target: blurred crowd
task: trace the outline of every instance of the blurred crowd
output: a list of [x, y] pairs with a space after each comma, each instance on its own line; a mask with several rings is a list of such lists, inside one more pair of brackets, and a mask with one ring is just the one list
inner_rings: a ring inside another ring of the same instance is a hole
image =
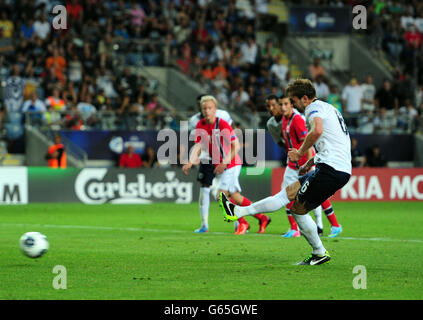
[[[320, 67], [322, 72], [313, 78], [316, 93], [318, 98], [335, 106], [343, 115], [351, 132], [356, 133], [369, 134], [378, 133], [383, 134], [398, 133], [423, 133], [423, 85], [418, 85], [416, 89], [409, 75], [404, 75], [402, 79], [394, 78], [394, 82], [386, 78], [378, 88], [373, 82], [373, 76], [370, 74], [363, 79], [358, 79], [353, 75], [348, 82], [343, 88], [339, 88], [335, 85], [330, 83], [329, 79], [324, 75], [324, 68]], [[315, 63], [309, 68], [312, 69], [319, 65], [319, 59], [316, 59]]]
[[350, 127], [360, 133], [423, 133], [423, 48], [422, 44], [423, 36], [423, 2], [415, 0], [410, 1], [400, 0], [387, 1], [383, 0], [361, 0], [339, 1], [315, 0], [316, 4], [326, 6], [364, 5], [367, 9], [367, 26], [366, 35], [368, 46], [378, 58], [387, 57], [393, 68], [393, 80], [385, 79], [379, 87], [375, 87], [372, 75], [368, 75], [365, 79], [357, 79], [353, 74], [344, 88], [337, 88], [330, 84], [329, 80], [323, 76], [319, 83], [323, 82], [321, 95], [327, 97], [328, 101], [334, 104], [347, 115]]
[[[174, 62], [179, 69], [200, 84], [205, 92], [212, 92], [223, 105], [232, 111], [248, 115], [251, 127], [255, 128], [263, 124], [261, 117], [266, 110], [264, 100], [267, 95], [272, 94], [281, 95], [290, 80], [290, 67], [276, 43], [271, 38], [261, 45], [254, 39], [259, 18], [266, 10], [260, 11], [262, 4], [253, 1], [251, 6], [240, 9], [235, 2], [229, 2], [227, 6], [218, 6], [211, 1], [200, 10], [195, 10], [189, 6], [179, 12], [172, 21], [173, 27], [170, 39], [172, 56], [177, 57]], [[416, 1], [345, 1], [317, 0], [315, 1], [295, 1], [295, 4], [309, 4], [340, 7], [360, 4], [368, 6], [368, 38], [375, 50], [385, 50], [388, 55], [397, 54], [400, 58], [395, 61], [394, 81], [387, 80], [379, 87], [374, 87], [372, 74], [363, 79], [358, 79], [352, 74], [350, 81], [340, 88], [332, 84], [318, 57], [304, 74], [313, 80], [319, 98], [335, 105], [347, 118], [351, 131], [365, 133], [415, 133], [422, 128], [423, 99], [423, 55], [420, 28], [423, 28], [423, 3]], [[395, 43], [395, 50], [392, 50], [391, 26], [396, 25], [401, 41]], [[417, 57], [416, 65], [412, 64], [413, 56]], [[417, 77], [418, 83], [413, 82]], [[376, 34], [378, 39], [374, 40]]]
[[[156, 1], [144, 1], [142, 7], [135, 1], [90, 0], [82, 1], [75, 0], [59, 1], [35, 0], [24, 0], [20, 1], [2, 1], [0, 8], [0, 76], [1, 80], [0, 123], [2, 132], [7, 132], [8, 138], [14, 140], [23, 134], [22, 125], [28, 119], [33, 124], [56, 130], [61, 129], [83, 130], [88, 128], [136, 130], [161, 127], [166, 108], [160, 104], [157, 94], [151, 87], [151, 81], [133, 72], [131, 68], [117, 65], [117, 55], [124, 49], [130, 59], [135, 57], [129, 54], [136, 49], [122, 45], [127, 39], [144, 39], [162, 37], [161, 14], [155, 14], [160, 10]], [[66, 29], [54, 29], [52, 23], [60, 11], [53, 12], [53, 8], [58, 5], [66, 6]], [[148, 45], [144, 51], [147, 62], [160, 64], [156, 55], [147, 55], [153, 51]], [[25, 111], [34, 113], [25, 119]]]

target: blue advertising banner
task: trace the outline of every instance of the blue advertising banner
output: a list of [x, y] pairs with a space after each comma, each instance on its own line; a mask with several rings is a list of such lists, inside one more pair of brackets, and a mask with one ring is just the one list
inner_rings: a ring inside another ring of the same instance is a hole
[[[60, 134], [66, 137], [81, 148], [86, 152], [89, 160], [116, 160], [129, 144], [133, 146], [135, 152], [142, 155], [147, 147], [151, 146], [156, 151], [165, 142], [157, 141], [158, 131], [153, 130], [139, 131], [108, 131], [94, 130], [92, 131], [61, 131]], [[273, 142], [270, 134], [266, 131], [265, 136], [265, 160], [280, 160], [286, 157], [285, 151]], [[253, 146], [255, 156], [257, 148], [255, 138]], [[192, 141], [188, 144], [192, 146]], [[175, 133], [179, 136], [179, 132]]]
[[292, 33], [350, 33], [352, 28], [351, 8], [322, 7], [290, 6], [289, 23], [289, 31]]
[[85, 151], [88, 155], [88, 159], [93, 160], [103, 159], [108, 160], [113, 160], [124, 151], [126, 147], [130, 144], [134, 147], [134, 151], [139, 154], [143, 154], [145, 149], [151, 145], [156, 151], [160, 143], [157, 140], [157, 131], [153, 130], [137, 131], [110, 131], [94, 130], [92, 131], [61, 131], [60, 134], [66, 137]]
[[[150, 146], [157, 152], [158, 148], [165, 142], [157, 141], [158, 131], [152, 130], [146, 131], [61, 131], [60, 133], [68, 138], [73, 142], [86, 151], [90, 160], [116, 160], [129, 144], [133, 146], [136, 153], [142, 155], [147, 147]], [[364, 154], [368, 148], [378, 145], [381, 151], [389, 161], [413, 161], [414, 153], [414, 137], [411, 135], [389, 135], [377, 134], [369, 135], [356, 134], [351, 137], [357, 137], [359, 147]], [[278, 146], [273, 140], [270, 134], [266, 130], [264, 139], [265, 146], [264, 151], [266, 160], [286, 162], [286, 150]], [[254, 155], [256, 155], [258, 147], [256, 136], [252, 145]], [[192, 140], [188, 145], [192, 147]], [[175, 133], [179, 136], [179, 132]]]

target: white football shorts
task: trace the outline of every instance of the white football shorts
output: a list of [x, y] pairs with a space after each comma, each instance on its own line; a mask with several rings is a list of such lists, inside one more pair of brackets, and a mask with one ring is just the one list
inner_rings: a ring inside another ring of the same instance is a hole
[[228, 191], [231, 195], [232, 194], [236, 192], [241, 192], [241, 187], [239, 181], [239, 176], [241, 171], [242, 165], [238, 165], [231, 168], [227, 169], [220, 175], [219, 184], [219, 189], [224, 191]]

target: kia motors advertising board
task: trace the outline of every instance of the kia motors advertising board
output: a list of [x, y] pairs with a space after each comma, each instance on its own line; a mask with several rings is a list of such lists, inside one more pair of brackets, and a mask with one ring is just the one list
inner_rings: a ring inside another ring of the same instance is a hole
[[[352, 170], [352, 175], [348, 183], [330, 199], [334, 201], [414, 201], [423, 200], [423, 168], [404, 169], [372, 168], [358, 168]], [[276, 168], [272, 170], [272, 195], [280, 191], [285, 168]]]

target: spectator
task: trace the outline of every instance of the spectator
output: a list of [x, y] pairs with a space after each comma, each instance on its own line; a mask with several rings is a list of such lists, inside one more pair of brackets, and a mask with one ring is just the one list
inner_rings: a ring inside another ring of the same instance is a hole
[[59, 50], [58, 48], [54, 48], [53, 51], [53, 55], [47, 58], [46, 63], [46, 68], [49, 69], [53, 67], [56, 72], [57, 78], [62, 81], [63, 81], [63, 73], [66, 67], [66, 61], [63, 56], [60, 55]]
[[416, 48], [420, 47], [421, 44], [423, 39], [422, 35], [418, 30], [414, 24], [410, 24], [412, 25], [409, 25], [408, 30], [404, 35], [404, 39], [405, 39], [407, 43], [410, 48]]
[[316, 92], [316, 97], [321, 100], [326, 101], [329, 95], [329, 89], [327, 85], [324, 81], [324, 76], [322, 75], [318, 75], [316, 78], [315, 82], [313, 84], [315, 88]]
[[413, 121], [414, 123], [416, 117], [418, 117], [418, 112], [414, 107], [410, 99], [407, 99], [405, 105], [400, 108], [399, 109], [399, 115], [397, 118], [398, 122], [398, 126], [402, 128], [405, 132], [411, 132], [413, 127]]
[[193, 29], [192, 35], [196, 42], [202, 44], [204, 44], [208, 42], [210, 38], [208, 31], [205, 28], [205, 22], [202, 18], [198, 23], [196, 28]]
[[373, 113], [371, 111], [367, 111], [366, 113], [359, 118], [358, 123], [358, 129], [357, 131], [362, 134], [373, 134], [375, 130], [374, 117]]
[[385, 109], [387, 113], [387, 114], [392, 115], [396, 114], [398, 111], [398, 98], [391, 86], [391, 82], [389, 80], [385, 80], [382, 87], [377, 91], [376, 96], [376, 105], [378, 109]]
[[127, 147], [127, 151], [121, 154], [120, 158], [119, 159], [119, 167], [122, 168], [139, 168], [143, 166], [143, 161], [139, 155], [139, 154], [135, 153], [134, 151], [134, 147], [131, 145]]
[[34, 29], [35, 35], [41, 39], [42, 40], [46, 40], [50, 33], [51, 29], [50, 23], [47, 20], [47, 18], [46, 13], [42, 13], [41, 16], [41, 18], [38, 18], [34, 23]]
[[66, 129], [75, 130], [81, 130], [85, 129], [84, 123], [80, 112], [75, 104], [71, 104], [64, 117], [64, 120], [63, 125]]
[[245, 91], [244, 86], [241, 86], [237, 89], [239, 90], [234, 91], [231, 96], [231, 104], [233, 109], [235, 109], [242, 108], [250, 99], [250, 98], [247, 92]]
[[14, 65], [12, 68], [12, 74], [6, 78], [6, 82], [4, 98], [4, 102], [5, 108], [7, 113], [16, 112], [20, 112], [23, 101], [24, 85], [24, 81], [20, 74], [20, 70], [18, 65]]
[[48, 107], [52, 107], [53, 110], [61, 112], [66, 110], [66, 106], [65, 102], [60, 96], [60, 91], [58, 88], [54, 88], [56, 89], [53, 89], [52, 95], [47, 98], [45, 102], [46, 106]]
[[[69, 82], [72, 82], [77, 84], [77, 85], [81, 83], [82, 82], [83, 66], [81, 62], [76, 53], [72, 52], [68, 66], [68, 78]], [[66, 61], [65, 63], [65, 68], [66, 66]]]
[[173, 28], [173, 33], [175, 36], [176, 41], [178, 45], [185, 43], [188, 39], [191, 33], [191, 29], [189, 23], [189, 17], [182, 10], [178, 16], [176, 25]]
[[67, 166], [67, 158], [66, 154], [65, 147], [62, 143], [62, 140], [60, 135], [56, 134], [54, 137], [54, 144], [53, 144], [49, 147], [46, 155], [47, 165], [48, 167], [57, 169], [58, 168], [65, 169]]
[[372, 113], [375, 109], [375, 101], [376, 89], [373, 83], [373, 78], [371, 75], [367, 75], [365, 83], [361, 84], [362, 98], [362, 110], [367, 111], [372, 111]]
[[158, 167], [159, 165], [158, 161], [157, 156], [154, 150], [151, 146], [148, 146], [145, 151], [145, 152], [142, 157], [142, 162], [143, 160], [144, 167], [149, 168]]
[[253, 66], [255, 66], [258, 52], [258, 47], [255, 41], [254, 37], [249, 37], [247, 41], [242, 44], [240, 49], [241, 53], [241, 63], [246, 70], [252, 71]]
[[382, 153], [381, 155], [380, 149], [378, 145], [375, 145], [368, 150], [367, 149], [365, 165], [363, 166], [374, 167], [385, 167], [387, 163], [387, 162], [385, 158]]
[[61, 127], [63, 123], [62, 118], [60, 112], [59, 112], [55, 110], [54, 109], [52, 105], [46, 105], [47, 107], [47, 111], [45, 112], [44, 119], [44, 123], [47, 127], [47, 129], [56, 131], [61, 129]]
[[202, 71], [202, 76], [207, 80], [212, 80], [214, 75], [213, 72], [212, 68], [210, 64], [206, 64], [203, 70]]
[[275, 47], [272, 40], [271, 39], [267, 39], [266, 44], [262, 49], [261, 52], [261, 58], [269, 62], [267, 63], [269, 64], [279, 57], [280, 51], [279, 49]]
[[129, 14], [131, 18], [131, 24], [134, 26], [139, 26], [141, 27], [144, 23], [145, 18], [146, 20], [146, 14], [142, 7], [138, 4], [135, 2], [133, 2], [132, 7], [129, 11]]
[[338, 87], [335, 85], [331, 85], [330, 88], [330, 92], [327, 98], [327, 102], [330, 104], [332, 104], [342, 115], [343, 111], [341, 97], [339, 93]]
[[360, 148], [358, 146], [358, 142], [357, 138], [353, 137], [351, 140], [351, 151], [352, 167], [363, 167], [366, 160], [364, 155]]
[[14, 23], [9, 19], [8, 18], [8, 14], [6, 10], [1, 11], [0, 28], [2, 31], [2, 37], [7, 38], [12, 38], [14, 30]]
[[22, 37], [29, 40], [30, 39], [35, 35], [35, 33], [34, 22], [32, 18], [28, 18], [21, 26], [20, 30], [21, 34]]
[[104, 90], [105, 96], [108, 98], [115, 98], [119, 97], [114, 87], [112, 76], [109, 73], [106, 68], [102, 68], [99, 75], [97, 76], [96, 81], [96, 85], [98, 89], [103, 90]]
[[66, 9], [69, 18], [70, 18], [69, 24], [76, 25], [81, 25], [83, 22], [83, 8], [78, 2], [78, 0], [71, 0], [67, 2]]
[[321, 62], [320, 58], [315, 57], [314, 60], [313, 64], [309, 66], [309, 70], [310, 76], [313, 81], [316, 81], [317, 76], [321, 75], [324, 77], [326, 77], [326, 72], [324, 68], [321, 64]]
[[185, 42], [181, 50], [181, 58], [177, 59], [176, 58], [176, 62], [179, 67], [183, 73], [187, 74], [189, 69], [189, 66], [192, 60], [191, 49], [191, 48], [188, 42]]
[[218, 73], [216, 77], [212, 80], [213, 86], [219, 91], [226, 92], [231, 89], [230, 88], [229, 82], [224, 77], [222, 73]]
[[127, 67], [125, 67], [123, 73], [119, 78], [119, 81], [117, 85], [117, 91], [118, 91], [120, 95], [127, 95], [131, 97], [131, 98], [135, 98], [136, 96], [137, 82], [137, 77], [136, 75], [131, 73], [130, 69]]
[[92, 103], [92, 99], [91, 94], [87, 94], [83, 100], [78, 103], [76, 107], [77, 107], [78, 112], [80, 112], [83, 122], [88, 124], [92, 126], [95, 125], [96, 120], [95, 116], [96, 112], [96, 108], [95, 107]]
[[388, 114], [386, 109], [385, 108], [381, 108], [377, 113], [376, 117], [374, 119], [375, 133], [386, 134], [390, 134], [395, 127], [396, 125], [396, 121], [394, 115], [390, 114]]
[[278, 55], [275, 62], [271, 67], [269, 72], [275, 76], [277, 80], [277, 84], [280, 86], [286, 86], [289, 80], [289, 69], [287, 65], [282, 63], [280, 55], [279, 57]]
[[165, 109], [159, 104], [158, 100], [158, 96], [157, 94], [153, 94], [150, 101], [147, 104], [145, 110], [147, 113], [147, 119], [151, 126], [156, 127], [162, 124], [163, 119], [162, 114], [162, 113]]
[[344, 88], [342, 94], [342, 103], [344, 107], [344, 113], [352, 116], [353, 117], [345, 119], [348, 125], [350, 125], [353, 127], [357, 127], [358, 123], [358, 116], [362, 109], [361, 110], [362, 91], [355, 77], [352, 77], [349, 83]]
[[38, 98], [36, 91], [33, 91], [31, 95], [31, 99], [25, 101], [22, 107], [22, 113], [29, 113], [30, 124], [34, 126], [41, 126], [43, 117], [43, 114], [47, 111], [46, 106], [44, 102]]
[[219, 60], [217, 63], [217, 64], [213, 70], [212, 75], [212, 79], [214, 79], [219, 75], [221, 75], [223, 79], [226, 79], [227, 75], [227, 71], [225, 66], [223, 60]]

